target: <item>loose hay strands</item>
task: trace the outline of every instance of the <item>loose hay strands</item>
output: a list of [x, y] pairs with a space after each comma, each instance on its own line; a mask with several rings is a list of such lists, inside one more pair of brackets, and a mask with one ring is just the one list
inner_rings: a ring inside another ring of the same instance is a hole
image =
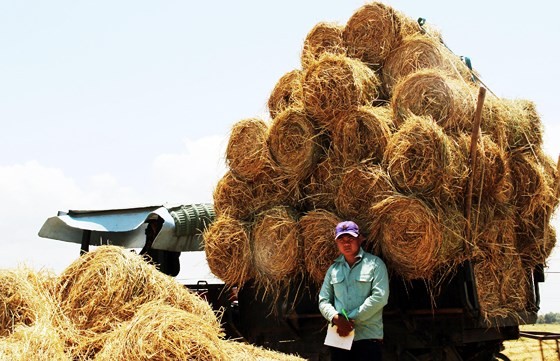
[[407, 280], [420, 279], [431, 280], [438, 268], [446, 261], [440, 255], [443, 241], [443, 234], [437, 215], [424, 203], [416, 198], [399, 195], [393, 195], [383, 200], [372, 207], [370, 213], [372, 217], [368, 230], [371, 239], [375, 241], [375, 249], [381, 253], [389, 268]]
[[363, 165], [358, 165], [349, 169], [344, 173], [341, 184], [335, 199], [335, 203], [339, 214], [346, 219], [352, 219], [356, 221], [361, 225], [365, 225], [367, 221], [371, 218], [370, 211], [371, 207], [380, 201], [395, 193], [395, 189], [388, 174], [381, 166], [375, 165], [371, 166]]
[[[474, 174], [462, 173], [464, 176], [461, 183], [463, 191], [462, 194], [466, 193], [468, 177], [472, 177], [474, 181], [473, 195], [474, 199], [480, 202], [496, 202], [505, 203], [509, 201], [512, 195], [513, 187], [507, 156], [504, 150], [491, 140], [490, 136], [486, 135], [482, 135], [476, 149], [477, 153], [477, 163]], [[461, 163], [464, 167], [468, 167], [471, 138], [471, 134], [462, 134], [458, 139], [460, 150], [459, 154]]]
[[347, 48], [347, 52], [350, 57], [354, 57], [360, 59], [367, 64], [373, 69], [378, 69], [383, 63], [393, 48], [401, 41], [400, 25], [400, 18], [392, 7], [378, 2], [374, 2], [363, 6], [356, 11], [348, 21], [344, 30], [343, 35], [344, 42]]
[[220, 216], [207, 228], [203, 234], [205, 249], [206, 260], [211, 271], [227, 285], [232, 286], [241, 286], [247, 281], [254, 276], [254, 272], [252, 268], [250, 244], [248, 230], [249, 225], [243, 222], [227, 216]]
[[268, 150], [266, 146], [266, 139], [268, 132], [268, 126], [263, 120], [256, 118], [251, 118], [239, 121], [232, 128], [226, 151], [226, 160], [230, 170], [238, 177], [242, 179], [253, 180], [263, 172], [269, 161]]
[[336, 23], [324, 22], [320, 22], [314, 26], [305, 38], [301, 58], [302, 67], [305, 68], [310, 64], [319, 59], [322, 54], [329, 53], [340, 55], [346, 55], [346, 50], [343, 44], [342, 34], [344, 27]]
[[422, 69], [403, 78], [394, 86], [391, 104], [393, 109], [395, 126], [399, 127], [412, 114], [423, 116], [430, 116], [447, 131], [460, 132], [465, 126], [465, 122], [470, 123], [473, 117], [475, 108], [475, 99], [470, 88], [462, 82], [452, 78], [443, 71], [436, 69]]
[[483, 317], [491, 324], [497, 319], [515, 316], [520, 311], [525, 309], [527, 301], [528, 280], [520, 258], [511, 248], [503, 247], [502, 250], [482, 259], [474, 264], [474, 272], [477, 286], [478, 298], [481, 312]]
[[387, 107], [380, 107], [364, 106], [350, 112], [336, 123], [332, 137], [333, 150], [337, 153], [336, 157], [343, 160], [344, 164], [354, 164], [363, 161], [370, 161], [376, 163], [382, 162], [384, 152], [391, 134], [392, 115], [391, 110]]
[[65, 346], [63, 337], [53, 325], [49, 322], [39, 321], [30, 326], [22, 324], [16, 326], [13, 333], [9, 337], [0, 338], [0, 359], [14, 361], [73, 361], [72, 355], [65, 351]]
[[334, 200], [342, 179], [343, 168], [340, 165], [340, 163], [333, 154], [328, 154], [317, 166], [307, 181], [303, 188], [304, 194], [305, 194], [304, 203], [307, 209], [325, 209], [333, 212], [336, 208]]
[[277, 116], [274, 120], [270, 128], [268, 135], [267, 142], [271, 156], [280, 169], [287, 174], [299, 180], [307, 177], [315, 166], [319, 155], [319, 137], [312, 122], [308, 118], [302, 109], [288, 108]]
[[543, 211], [538, 211], [532, 217], [517, 218], [516, 237], [516, 248], [526, 266], [534, 267], [539, 264], [545, 265], [556, 244], [556, 231], [554, 227], [550, 222], [550, 216]]
[[22, 267], [12, 270], [0, 270], [0, 337], [12, 334], [18, 325], [23, 325], [30, 326], [39, 321], [50, 321], [57, 322], [53, 319], [56, 315], [56, 304], [51, 295], [44, 280], [50, 281], [49, 277], [42, 273], [38, 273], [26, 267]]
[[400, 79], [421, 69], [438, 69], [448, 71], [451, 76], [453, 74], [446, 60], [442, 44], [438, 40], [422, 35], [418, 34], [404, 38], [401, 44], [390, 53], [382, 69], [382, 79], [386, 94], [390, 94], [394, 86]]
[[341, 115], [350, 109], [365, 105], [369, 105], [378, 98], [380, 81], [375, 72], [370, 69], [358, 60], [339, 55], [325, 53], [317, 61], [310, 64], [304, 74], [303, 87], [303, 96], [305, 109], [310, 116], [316, 121], [318, 125], [326, 129], [330, 129], [334, 121]]
[[544, 168], [537, 160], [532, 153], [518, 152], [510, 153], [509, 162], [512, 174], [513, 192], [512, 203], [516, 206], [521, 217], [530, 217], [535, 213], [544, 209], [550, 208], [555, 201], [554, 193], [547, 180], [547, 176]]
[[151, 360], [157, 361], [172, 360], [230, 360], [228, 356], [221, 348], [222, 342], [213, 323], [209, 323], [198, 315], [160, 302], [150, 302], [140, 306], [132, 318], [115, 329], [107, 338], [102, 350], [95, 357], [95, 361], [126, 360], [130, 361]]
[[410, 116], [401, 127], [390, 139], [385, 153], [384, 160], [391, 178], [398, 189], [408, 194], [420, 194], [425, 198], [446, 200], [452, 198], [454, 193], [449, 187], [460, 174], [457, 162], [457, 151], [441, 127], [428, 117]]
[[306, 360], [295, 355], [290, 355], [249, 344], [227, 340], [222, 342], [221, 347], [225, 354], [227, 354], [231, 359], [231, 361], [303, 361]]
[[323, 282], [326, 271], [333, 262], [339, 253], [334, 239], [336, 226], [342, 219], [335, 214], [326, 210], [316, 210], [308, 212], [300, 218], [299, 223], [302, 241], [304, 246], [305, 268], [308, 275], [312, 281], [319, 285]]
[[297, 225], [297, 214], [292, 208], [281, 206], [271, 208], [260, 213], [254, 221], [251, 233], [252, 243], [253, 264], [256, 271], [256, 277], [257, 283], [268, 291], [276, 292], [280, 289], [267, 289], [267, 286], [277, 283], [289, 282], [289, 277], [300, 271], [302, 256], [300, 246], [300, 236]]
[[300, 69], [295, 69], [283, 75], [278, 81], [270, 95], [268, 101], [268, 107], [271, 118], [275, 118], [280, 113], [286, 109], [292, 107], [301, 107], [303, 100], [302, 81], [303, 73]]
[[144, 258], [134, 253], [115, 246], [100, 246], [94, 251], [82, 255], [60, 274], [56, 295], [60, 309], [73, 323], [80, 336], [73, 340], [76, 352], [85, 356], [90, 356], [100, 349], [104, 340], [100, 335], [112, 329], [121, 322], [130, 320], [139, 307], [147, 302], [157, 300], [193, 313], [213, 327], [216, 332], [220, 332], [220, 326], [210, 306], [203, 300], [170, 277], [159, 272], [154, 266], [147, 263]]

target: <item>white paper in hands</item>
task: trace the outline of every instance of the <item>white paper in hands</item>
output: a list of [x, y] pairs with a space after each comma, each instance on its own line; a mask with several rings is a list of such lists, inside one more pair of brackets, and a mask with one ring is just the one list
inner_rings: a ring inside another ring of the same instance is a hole
[[352, 344], [354, 337], [354, 330], [351, 331], [348, 336], [343, 337], [338, 334], [336, 325], [329, 325], [326, 336], [324, 344], [328, 346], [349, 350], [351, 349]]

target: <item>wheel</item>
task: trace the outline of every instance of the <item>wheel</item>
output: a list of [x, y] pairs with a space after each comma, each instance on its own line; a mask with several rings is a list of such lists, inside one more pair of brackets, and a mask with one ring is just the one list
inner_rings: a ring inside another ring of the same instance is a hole
[[493, 360], [512, 361], [507, 357], [507, 356], [501, 353], [498, 353], [494, 354]]

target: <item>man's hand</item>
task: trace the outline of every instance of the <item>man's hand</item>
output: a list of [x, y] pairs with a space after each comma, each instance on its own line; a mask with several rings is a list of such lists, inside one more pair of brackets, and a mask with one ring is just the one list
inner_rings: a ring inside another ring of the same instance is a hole
[[348, 320], [342, 315], [338, 314], [336, 315], [335, 315], [332, 321], [337, 327], [337, 333], [342, 337], [348, 336], [350, 332], [354, 329], [354, 321], [352, 320]]

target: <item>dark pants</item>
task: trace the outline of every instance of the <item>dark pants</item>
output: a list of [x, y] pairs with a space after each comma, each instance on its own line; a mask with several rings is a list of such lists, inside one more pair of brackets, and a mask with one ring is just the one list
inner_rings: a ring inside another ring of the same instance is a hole
[[338, 348], [330, 347], [331, 355], [331, 361], [382, 361], [382, 344], [380, 340], [373, 340], [369, 339], [365, 340], [354, 341], [352, 345], [351, 350], [347, 350]]

